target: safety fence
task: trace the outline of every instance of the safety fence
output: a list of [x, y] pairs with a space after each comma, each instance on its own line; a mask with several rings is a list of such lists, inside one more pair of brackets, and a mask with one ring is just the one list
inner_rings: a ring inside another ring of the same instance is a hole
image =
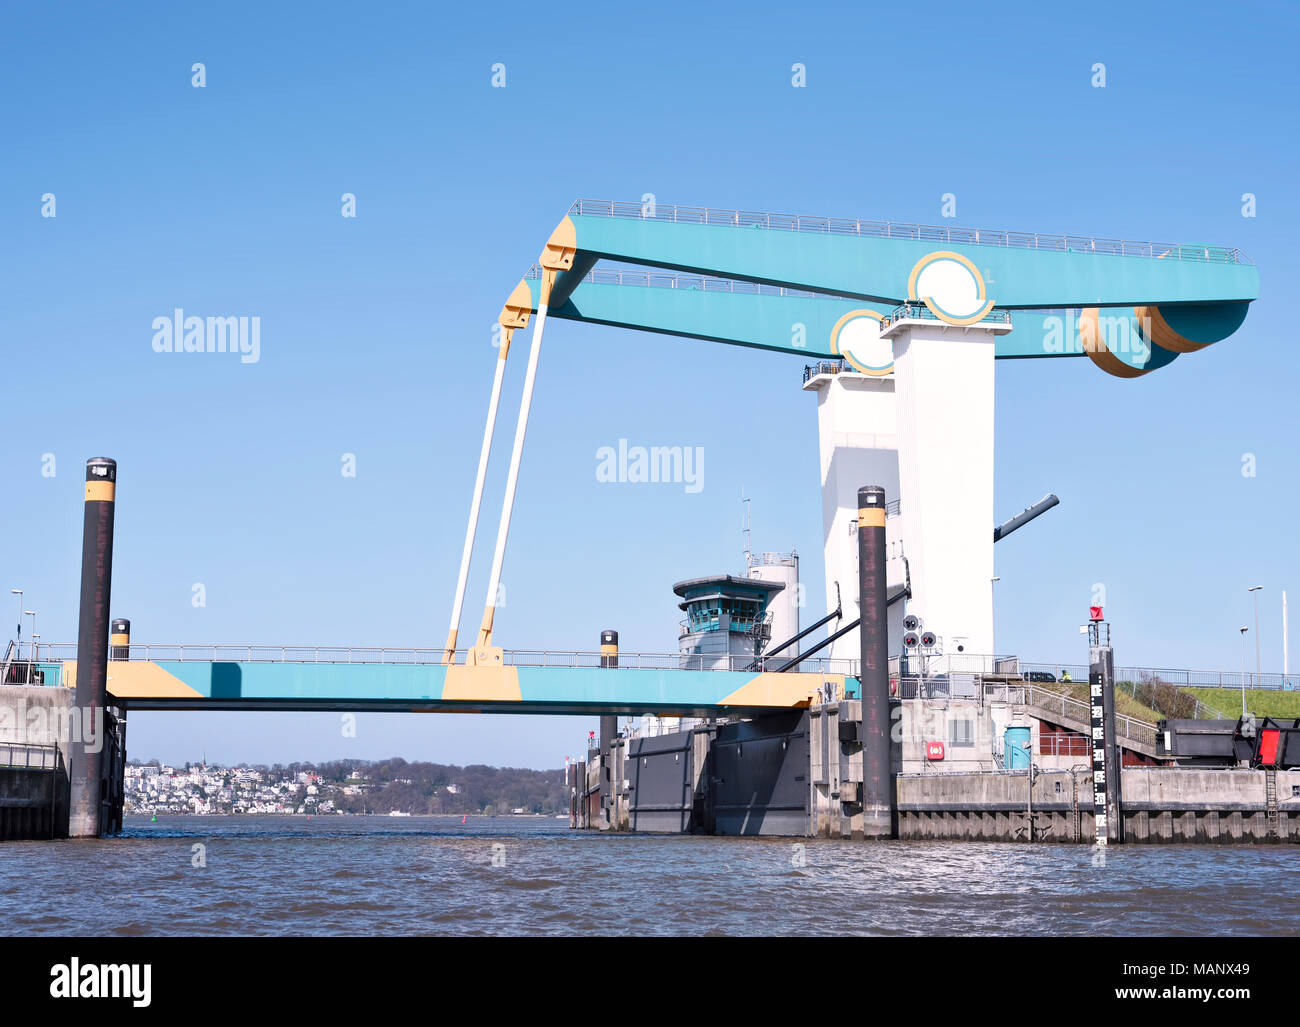
[[8, 742], [0, 742], [0, 768], [7, 769], [46, 770], [57, 770], [60, 764], [59, 749], [57, 745]]
[[929, 225], [902, 222], [795, 215], [644, 202], [579, 199], [572, 204], [568, 214], [687, 224], [857, 236], [1091, 254], [1133, 256], [1229, 264], [1254, 263], [1237, 248], [1191, 244], [1164, 243], [1092, 237]]

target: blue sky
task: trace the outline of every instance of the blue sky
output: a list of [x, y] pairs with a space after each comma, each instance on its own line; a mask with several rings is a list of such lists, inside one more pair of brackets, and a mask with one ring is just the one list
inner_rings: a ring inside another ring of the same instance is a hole
[[[997, 647], [1037, 660], [1083, 661], [1079, 627], [1094, 582], [1105, 584], [1119, 663], [1237, 669], [1240, 625], [1254, 622], [1245, 587], [1260, 583], [1264, 670], [1281, 667], [1280, 590], [1289, 586], [1299, 607], [1296, 365], [1286, 304], [1296, 286], [1295, 14], [1280, 5], [1096, 5], [1074, 10], [906, 5], [857, 11], [758, 3], [732, 9], [324, 4], [292, 10], [264, 5], [7, 6], [0, 18], [0, 342], [4, 356], [0, 591], [23, 587], [43, 640], [75, 639], [83, 463], [94, 454], [117, 458], [120, 476], [113, 605], [141, 641], [440, 646], [445, 633], [494, 358], [490, 330], [502, 302], [575, 197], [596, 197], [939, 223], [942, 194], [956, 194], [958, 225], [1240, 246], [1261, 267], [1262, 296], [1235, 337], [1135, 382], [1110, 378], [1084, 360], [998, 363], [996, 507], [1005, 518], [1051, 489], [1062, 506], [997, 548]], [[595, 648], [600, 628], [617, 627], [625, 650], [672, 651], [677, 641], [673, 581], [741, 565], [740, 490], [752, 498], [755, 549], [799, 549], [810, 596], [823, 595], [815, 399], [800, 390], [801, 359], [555, 321], [547, 335], [507, 560], [497, 640], [509, 648]], [[141, 714], [131, 719], [131, 755], [261, 761], [387, 756], [546, 767], [578, 752], [591, 720], [364, 716], [354, 740], [329, 715]], [[261, 317], [261, 359], [154, 353], [151, 323], [173, 311]], [[597, 483], [595, 451], [618, 442], [706, 447], [704, 488]], [[512, 360], [463, 631], [478, 621], [524, 360]], [[342, 193], [356, 194], [357, 218], [340, 217]], [[42, 194], [55, 193], [57, 217], [41, 217]], [[356, 478], [340, 475], [342, 454], [356, 454]], [[806, 65], [806, 88], [791, 87], [793, 63]], [[191, 87], [193, 63], [206, 65], [206, 87]], [[1245, 192], [1257, 196], [1257, 217], [1241, 216]], [[1106, 64], [1106, 88], [1092, 88], [1094, 63]], [[206, 586], [207, 606], [191, 606], [193, 584]], [[506, 88], [491, 86], [496, 62], [506, 65]]]

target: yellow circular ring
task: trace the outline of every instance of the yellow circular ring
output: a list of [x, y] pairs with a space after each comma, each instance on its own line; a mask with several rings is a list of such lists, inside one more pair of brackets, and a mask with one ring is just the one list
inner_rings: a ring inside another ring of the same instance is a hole
[[[972, 261], [963, 255], [953, 251], [935, 251], [922, 258], [914, 265], [908, 280], [908, 295], [910, 300], [924, 302], [928, 309], [938, 318], [946, 323], [961, 326], [971, 325], [984, 319], [993, 306], [993, 301], [987, 300], [986, 287], [982, 275]], [[968, 269], [976, 281], [978, 299], [985, 304], [974, 315], [958, 318], [943, 311], [927, 297], [918, 297], [915, 284], [920, 273], [927, 265], [941, 259], [954, 260]]]
[[863, 316], [872, 317], [879, 322], [884, 315], [874, 310], [863, 308], [848, 312], [839, 319], [833, 327], [830, 336], [830, 346], [834, 354], [841, 357], [861, 373], [871, 376], [881, 377], [892, 373], [894, 366], [892, 360], [888, 367], [883, 369], [875, 369], [862, 366], [849, 355], [840, 351], [838, 344], [838, 339], [842, 328], [850, 321]]

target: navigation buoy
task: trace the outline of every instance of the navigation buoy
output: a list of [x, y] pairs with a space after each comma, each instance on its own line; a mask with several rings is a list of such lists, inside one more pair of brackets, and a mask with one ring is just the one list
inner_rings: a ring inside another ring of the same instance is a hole
[[461, 823], [463, 824], [467, 823], [467, 815], [463, 815]]

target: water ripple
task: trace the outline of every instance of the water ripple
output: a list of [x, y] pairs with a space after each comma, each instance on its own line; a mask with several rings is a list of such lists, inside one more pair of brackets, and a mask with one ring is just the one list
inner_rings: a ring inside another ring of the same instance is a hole
[[387, 818], [180, 818], [129, 822], [123, 838], [83, 842], [0, 844], [0, 921], [11, 934], [154, 935], [492, 935], [1094, 935], [1288, 935], [1300, 932], [1300, 901], [1276, 885], [1295, 865], [1294, 849], [1276, 846], [1128, 846], [1109, 849], [1104, 867], [1092, 866], [1093, 850], [1082, 846], [834, 841], [658, 836], [569, 832], [564, 821], [517, 818], [412, 818], [395, 825]]

